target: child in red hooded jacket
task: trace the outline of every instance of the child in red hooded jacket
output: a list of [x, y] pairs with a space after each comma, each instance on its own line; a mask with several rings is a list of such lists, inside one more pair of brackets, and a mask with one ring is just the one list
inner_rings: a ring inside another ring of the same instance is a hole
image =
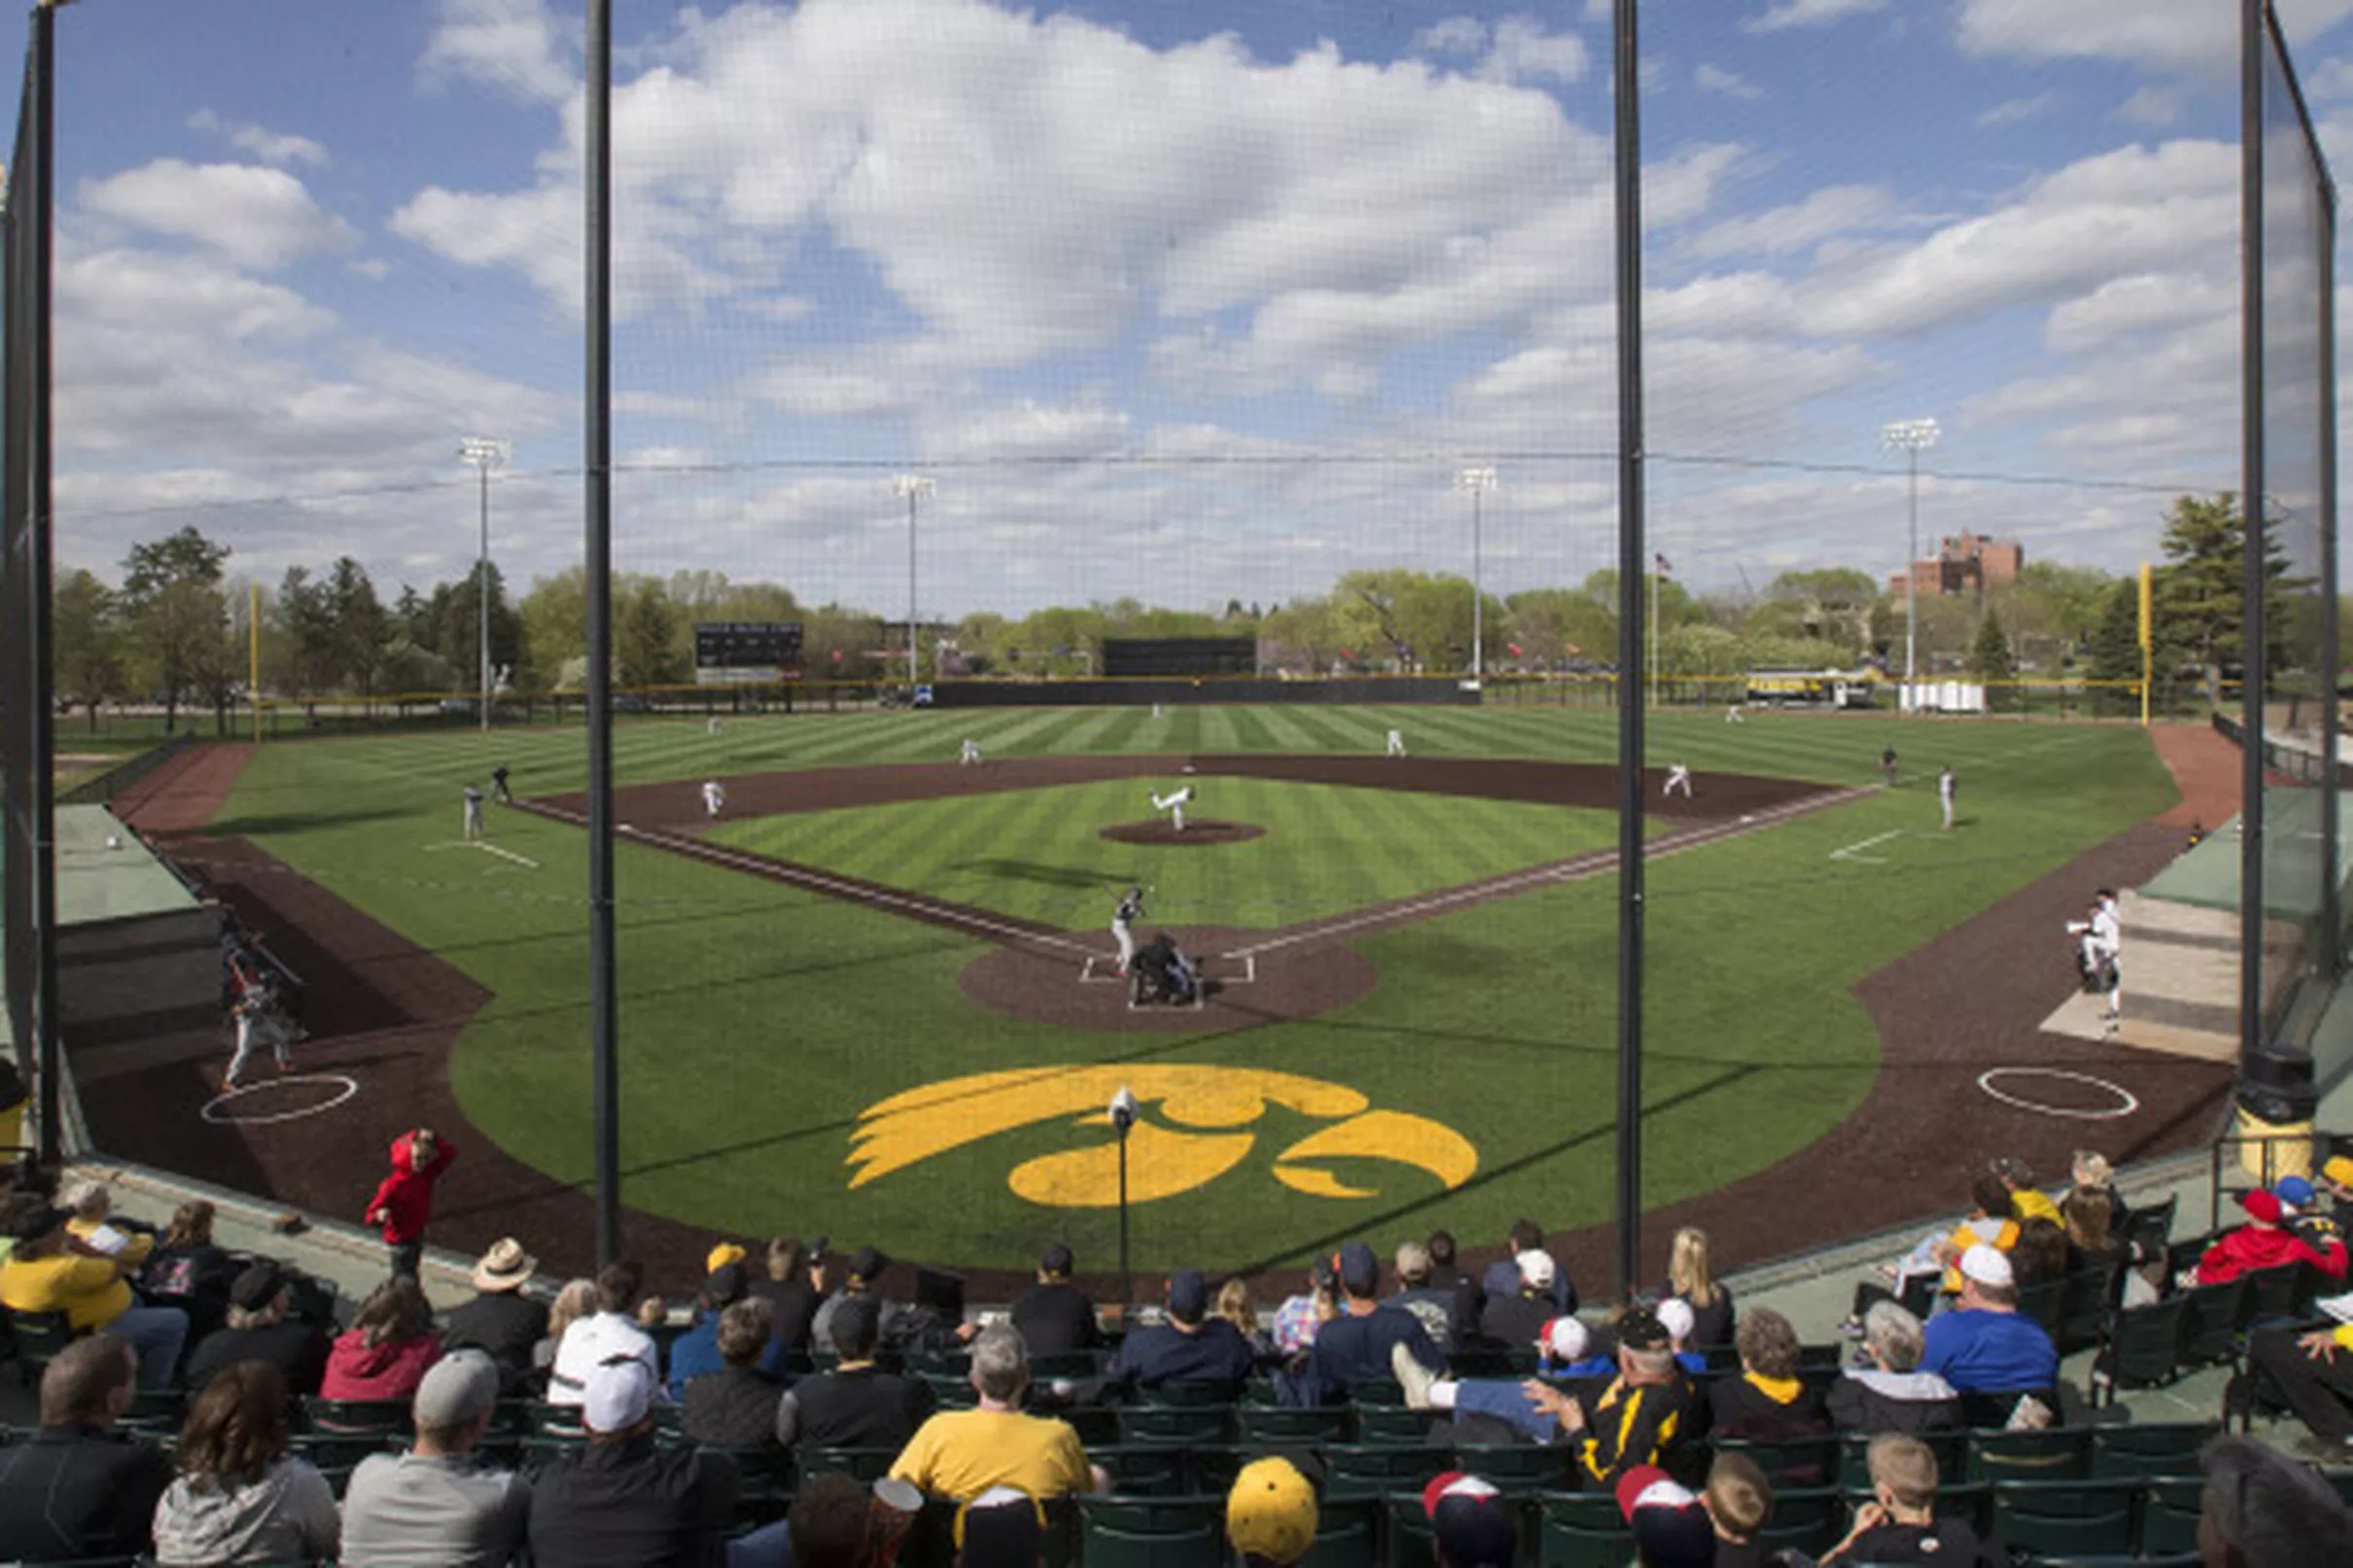
[[430, 1128], [418, 1127], [397, 1136], [390, 1146], [391, 1172], [379, 1186], [364, 1216], [367, 1223], [379, 1226], [390, 1254], [393, 1276], [417, 1276], [426, 1228], [430, 1221], [434, 1184], [457, 1156], [456, 1147], [440, 1140]]

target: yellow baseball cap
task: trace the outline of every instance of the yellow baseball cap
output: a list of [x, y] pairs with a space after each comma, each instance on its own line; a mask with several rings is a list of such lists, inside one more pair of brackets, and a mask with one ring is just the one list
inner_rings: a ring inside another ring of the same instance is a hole
[[2335, 1156], [2324, 1163], [2323, 1169], [2324, 1176], [2341, 1186], [2353, 1187], [2353, 1157]]
[[707, 1257], [706, 1273], [715, 1272], [725, 1265], [742, 1263], [747, 1255], [744, 1246], [733, 1242], [721, 1242], [711, 1249]]
[[1279, 1565], [1294, 1564], [1306, 1555], [1316, 1539], [1318, 1512], [1315, 1488], [1298, 1468], [1287, 1459], [1273, 1457], [1256, 1460], [1242, 1469], [1228, 1497], [1226, 1516], [1228, 1539], [1239, 1553]]

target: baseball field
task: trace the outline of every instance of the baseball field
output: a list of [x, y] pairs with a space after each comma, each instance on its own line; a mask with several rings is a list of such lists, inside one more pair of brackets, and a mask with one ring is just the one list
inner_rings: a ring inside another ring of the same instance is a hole
[[[1478, 1245], [1526, 1213], [1562, 1233], [1597, 1224], [1610, 1205], [1616, 1044], [1613, 714], [1556, 709], [1194, 708], [941, 712], [629, 721], [615, 732], [623, 1169], [635, 1248], [686, 1269], [712, 1234], [813, 1233], [983, 1272], [1019, 1271], [1046, 1239], [1068, 1239], [1091, 1272], [1111, 1266], [1119, 1157], [1103, 1109], [1123, 1083], [1145, 1104], [1127, 1150], [1138, 1266], [1276, 1270], [1345, 1235], [1390, 1241], [1442, 1224]], [[1652, 763], [1690, 766], [1693, 794], [1653, 800], [1645, 1034], [1645, 1198], [1658, 1223], [1708, 1218], [1738, 1258], [1949, 1204], [1983, 1153], [2021, 1151], [2051, 1162], [2089, 1137], [2121, 1158], [2183, 1134], [2222, 1087], [2217, 1068], [2037, 1032], [2072, 985], [2057, 926], [2097, 881], [2137, 882], [2179, 849], [2179, 831], [2149, 825], [2180, 798], [2147, 733], [2122, 726], [1717, 713], [1654, 719]], [[299, 1068], [357, 1088], [332, 1104], [298, 1081], [269, 1089], [292, 1115], [203, 1118], [217, 1063], [124, 1085], [168, 1158], [339, 1213], [367, 1194], [385, 1137], [421, 1118], [446, 1123], [467, 1155], [445, 1188], [439, 1238], [460, 1247], [511, 1231], [565, 1263], [585, 1252], [590, 1141], [581, 732], [547, 726], [203, 749], [144, 805], [173, 855], [206, 871], [311, 984], [313, 1032]], [[1116, 975], [1108, 919], [1129, 885], [1209, 978], [1203, 1006], [1134, 1010]], [[2129, 1115], [2053, 1087], [2027, 1111], [1977, 1091], [1984, 1070], [2054, 1066], [2128, 1086]], [[492, 806], [478, 844], [461, 834], [461, 792], [505, 764], [519, 804]], [[1168, 833], [1148, 795], [1189, 784], [1188, 838]], [[1933, 778], [1948, 765], [1958, 779], [1958, 825], [1941, 829]], [[1411, 756], [1380, 756], [1390, 727], [1403, 727]], [[1902, 752], [1897, 786], [1882, 786], [1879, 753]], [[705, 816], [702, 783], [723, 785], [720, 816]]]

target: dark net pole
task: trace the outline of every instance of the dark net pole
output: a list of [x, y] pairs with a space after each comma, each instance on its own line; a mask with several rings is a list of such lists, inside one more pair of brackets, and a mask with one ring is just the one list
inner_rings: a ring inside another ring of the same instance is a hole
[[16, 171], [24, 203], [24, 267], [25, 422], [29, 521], [26, 561], [28, 625], [33, 684], [31, 765], [25, 782], [32, 815], [33, 921], [37, 934], [34, 1013], [37, 1044], [38, 1151], [43, 1165], [55, 1168], [63, 1155], [53, 775], [52, 432], [51, 275], [53, 250], [51, 214], [53, 168], [54, 10], [42, 3], [30, 16], [31, 64], [27, 85], [32, 141], [24, 166]]
[[611, 709], [611, 437], [610, 434], [611, 179], [610, 90], [612, 44], [611, 0], [589, 0], [586, 69], [585, 315], [586, 371], [585, 446], [585, 537], [589, 841], [589, 930], [597, 1258], [600, 1268], [617, 1259], [621, 1252], [618, 1132], [617, 1014], [615, 969]]
[[1630, 1296], [1639, 1288], [1641, 1252], [1641, 1045], [1645, 876], [1645, 696], [1635, 674], [1643, 668], [1646, 562], [1641, 339], [1641, 228], [1636, 0], [1615, 0], [1615, 212], [1618, 393], [1619, 593], [1618, 677], [1620, 821], [1619, 825], [1618, 1050], [1616, 1221], [1620, 1294]]
[[2242, 189], [2242, 516], [2244, 529], [2242, 644], [2242, 800], [2240, 859], [2241, 966], [2239, 1006], [2241, 1054], [2258, 1050], [2264, 1042], [2264, 705], [2265, 651], [2265, 329], [2263, 285], [2265, 0], [2241, 0]]

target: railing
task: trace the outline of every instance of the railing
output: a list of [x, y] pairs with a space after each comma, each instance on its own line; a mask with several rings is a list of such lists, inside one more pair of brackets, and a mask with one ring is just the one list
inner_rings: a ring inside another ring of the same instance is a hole
[[136, 754], [120, 764], [58, 794], [55, 802], [60, 805], [82, 805], [106, 804], [126, 787], [148, 777], [193, 741], [193, 735], [179, 734], [162, 744]]

